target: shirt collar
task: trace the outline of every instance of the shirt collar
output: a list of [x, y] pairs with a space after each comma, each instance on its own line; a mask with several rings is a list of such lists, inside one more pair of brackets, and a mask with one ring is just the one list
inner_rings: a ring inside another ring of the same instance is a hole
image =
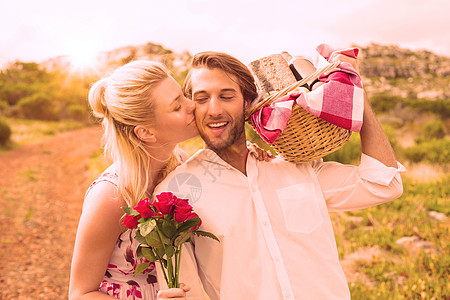
[[[191, 157], [191, 158], [186, 161], [187, 162], [195, 160], [199, 160], [204, 161], [222, 166], [229, 169], [230, 168], [234, 168], [216, 154], [213, 150], [207, 149], [202, 149], [198, 151]], [[247, 147], [249, 151], [247, 159], [248, 159], [252, 156], [256, 158], [257, 156], [257, 152], [252, 148]]]

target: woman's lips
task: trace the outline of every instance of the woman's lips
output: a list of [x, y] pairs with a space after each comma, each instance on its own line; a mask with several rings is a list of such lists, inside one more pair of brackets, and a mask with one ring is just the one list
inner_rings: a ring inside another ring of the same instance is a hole
[[196, 121], [195, 116], [192, 120], [192, 121], [189, 122], [188, 125], [189, 126], [196, 123]]

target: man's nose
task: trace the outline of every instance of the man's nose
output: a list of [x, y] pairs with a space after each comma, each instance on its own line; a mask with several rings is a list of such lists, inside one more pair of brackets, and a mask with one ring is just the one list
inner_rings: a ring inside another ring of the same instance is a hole
[[220, 100], [218, 97], [212, 97], [209, 103], [208, 111], [209, 115], [213, 117], [220, 116], [222, 113], [222, 108]]

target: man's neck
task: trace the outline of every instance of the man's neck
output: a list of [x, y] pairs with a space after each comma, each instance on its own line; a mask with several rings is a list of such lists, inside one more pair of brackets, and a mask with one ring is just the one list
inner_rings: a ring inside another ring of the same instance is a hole
[[248, 151], [245, 139], [243, 142], [236, 143], [229, 147], [218, 151], [214, 151], [218, 156], [230, 165], [242, 173], [246, 176], [247, 175], [246, 170], [246, 163], [249, 149]]

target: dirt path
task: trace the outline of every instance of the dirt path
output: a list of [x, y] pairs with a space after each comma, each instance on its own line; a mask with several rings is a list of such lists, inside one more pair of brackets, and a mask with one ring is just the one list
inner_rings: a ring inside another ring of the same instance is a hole
[[28, 145], [0, 155], [0, 299], [67, 299], [70, 265], [76, 230], [85, 191], [91, 180], [88, 167], [89, 157], [100, 148], [101, 127], [92, 127], [61, 134], [32, 145]]

